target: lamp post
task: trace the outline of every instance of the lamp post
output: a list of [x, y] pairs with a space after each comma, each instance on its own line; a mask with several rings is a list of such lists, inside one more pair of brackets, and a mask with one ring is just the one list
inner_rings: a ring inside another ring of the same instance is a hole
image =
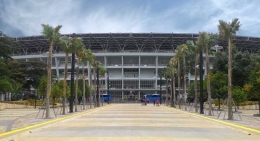
[[110, 85], [109, 78], [109, 71], [107, 71], [107, 93], [108, 97], [107, 102], [109, 105], [109, 98], [110, 100], [109, 95], [109, 89]]
[[73, 108], [74, 94], [74, 79], [75, 65], [75, 53], [72, 53], [72, 57], [71, 70], [71, 86], [70, 101], [70, 113], [73, 113]]
[[199, 70], [200, 74], [199, 72], [200, 76], [200, 114], [204, 114], [203, 107], [203, 57], [202, 48], [200, 48], [200, 59], [199, 66]]

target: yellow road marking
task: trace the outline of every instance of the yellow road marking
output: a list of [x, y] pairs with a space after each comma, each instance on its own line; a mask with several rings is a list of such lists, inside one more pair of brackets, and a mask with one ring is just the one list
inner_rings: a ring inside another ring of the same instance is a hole
[[52, 123], [60, 121], [74, 117], [78, 117], [77, 116], [92, 112], [105, 108], [106, 107], [101, 107], [96, 109], [92, 109], [82, 112], [78, 113], [74, 113], [70, 115], [63, 117], [58, 118], [51, 120], [39, 123], [25, 127], [24, 127], [17, 129], [2, 133], [0, 133], [0, 137], [6, 136], [12, 134], [16, 133], [30, 129], [37, 127], [44, 126], [42, 125], [47, 125]]
[[239, 125], [232, 123], [226, 122], [221, 120], [215, 119], [208, 117], [207, 117], [200, 115], [192, 113], [185, 111], [184, 111], [177, 109], [169, 107], [165, 107], [168, 108], [170, 108], [172, 110], [176, 110], [176, 111], [191, 115], [202, 118], [213, 121], [228, 125], [242, 129], [249, 131], [256, 132], [256, 133], [260, 133], [260, 130], [244, 126]]

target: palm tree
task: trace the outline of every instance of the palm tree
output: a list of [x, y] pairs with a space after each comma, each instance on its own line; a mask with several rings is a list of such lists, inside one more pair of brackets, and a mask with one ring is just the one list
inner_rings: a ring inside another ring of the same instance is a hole
[[[105, 67], [104, 66], [100, 66], [99, 68], [99, 72], [100, 76], [104, 76], [106, 72], [107, 72]], [[102, 91], [103, 92], [103, 81], [101, 81]], [[103, 105], [103, 95], [102, 97], [102, 107]], [[103, 94], [104, 93], [102, 93], [102, 94]], [[99, 98], [100, 98], [100, 97], [99, 96]], [[99, 99], [99, 101], [100, 101], [100, 100]]]
[[236, 33], [239, 29], [241, 25], [238, 18], [234, 18], [231, 23], [228, 23], [222, 20], [219, 21], [218, 29], [219, 31], [219, 36], [227, 40], [228, 42], [228, 120], [232, 120], [233, 119], [232, 114], [232, 39], [236, 34]]
[[183, 74], [184, 82], [184, 98], [185, 106], [185, 110], [187, 110], [186, 103], [187, 96], [186, 89], [186, 56], [188, 53], [188, 48], [186, 44], [183, 44], [179, 46], [180, 48], [181, 53], [183, 58], [183, 70], [184, 76]]
[[175, 86], [175, 75], [176, 69], [177, 61], [174, 57], [172, 58], [171, 58], [169, 62], [169, 67], [171, 68], [171, 72], [172, 82], [171, 80], [173, 88], [171, 88], [172, 92], [171, 91], [172, 95], [171, 97], [172, 97], [171, 101], [172, 99], [171, 103], [171, 106], [174, 107], [175, 107], [176, 103], [176, 95], [175, 91], [176, 93]]
[[201, 32], [199, 35], [198, 42], [197, 42], [199, 46], [203, 48], [205, 52], [206, 58], [206, 64], [207, 80], [207, 92], [208, 96], [209, 112], [209, 116], [213, 115], [212, 114], [211, 112], [212, 110], [212, 105], [211, 94], [210, 77], [209, 60], [209, 51], [211, 47], [215, 44], [216, 39], [216, 35], [212, 34], [209, 34], [205, 32]]
[[195, 56], [195, 63], [194, 67], [195, 71], [194, 77], [195, 77], [194, 85], [195, 97], [194, 102], [195, 100], [195, 111], [197, 114], [198, 110], [197, 104], [198, 98], [198, 93], [197, 82], [198, 70], [197, 66], [199, 57], [199, 46], [195, 45], [193, 41], [187, 41], [187, 43], [186, 43], [191, 53], [193, 53]]
[[177, 48], [174, 52], [174, 57], [177, 62], [178, 68], [178, 72], [177, 70], [178, 76], [178, 85], [179, 99], [178, 101], [179, 105], [179, 110], [181, 108], [180, 105], [180, 95], [181, 97], [180, 87], [181, 83], [180, 85], [180, 61], [181, 55], [179, 50]]
[[47, 62], [47, 86], [46, 103], [46, 118], [50, 118], [50, 107], [49, 103], [51, 90], [51, 73], [52, 57], [53, 45], [59, 41], [60, 35], [60, 30], [62, 26], [60, 25], [54, 28], [52, 26], [48, 25], [42, 24], [43, 30], [42, 34], [48, 41], [50, 43], [49, 54]]
[[96, 71], [99, 66], [99, 62], [98, 61], [94, 61], [93, 65], [92, 63], [93, 68], [94, 82], [94, 89], [95, 93], [94, 98], [96, 101], [95, 102], [96, 104], [94, 105], [99, 106], [98, 103], [98, 96], [97, 98], [98, 94], [97, 96], [97, 90], [96, 92], [97, 88], [96, 79], [97, 81], [96, 76]]
[[83, 110], [87, 109], [86, 108], [86, 93], [85, 95], [86, 91], [86, 87], [85, 84], [86, 86], [85, 81], [86, 81], [85, 78], [86, 80], [85, 73], [85, 69], [84, 71], [85, 65], [86, 64], [88, 60], [87, 51], [90, 51], [85, 49], [85, 47], [82, 51], [82, 54], [79, 59], [82, 64], [82, 78], [83, 84], [82, 82], [83, 86], [83, 94], [82, 98], [83, 102]]
[[67, 87], [66, 89], [67, 85], [67, 72], [68, 56], [70, 52], [71, 54], [71, 44], [72, 46], [71, 42], [72, 38], [71, 37], [64, 36], [60, 37], [60, 42], [62, 51], [66, 52], [65, 53], [65, 62], [64, 73], [63, 88], [63, 102], [62, 100], [63, 114], [67, 113], [65, 112], [66, 110], [65, 111], [66, 104], [66, 91]]
[[95, 56], [94, 55], [91, 51], [89, 48], [89, 51], [86, 52], [88, 57], [88, 75], [90, 79], [89, 80], [89, 86], [91, 90], [90, 91], [89, 99], [90, 107], [91, 109], [93, 105], [92, 104], [92, 96], [93, 90], [92, 92], [92, 87], [93, 83], [92, 85], [92, 79], [91, 66], [93, 65]]
[[165, 68], [162, 75], [165, 77], [166, 81], [166, 99], [165, 103], [167, 106], [168, 102], [168, 81], [170, 77], [170, 72], [171, 74], [170, 69], [168, 66], [167, 68]]
[[78, 85], [79, 69], [79, 57], [80, 59], [83, 55], [84, 57], [85, 52], [84, 51], [85, 45], [84, 47], [83, 41], [82, 39], [77, 37], [78, 38], [73, 38], [72, 41], [72, 53], [76, 53], [77, 58], [78, 58], [76, 62], [77, 63], [76, 74], [76, 82], [75, 97], [75, 112], [77, 112], [77, 107], [78, 99], [77, 95], [78, 91]]

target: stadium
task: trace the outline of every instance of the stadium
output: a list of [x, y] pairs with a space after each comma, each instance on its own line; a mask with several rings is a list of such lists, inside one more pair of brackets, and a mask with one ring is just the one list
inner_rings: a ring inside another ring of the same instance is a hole
[[[97, 61], [106, 68], [109, 73], [109, 83], [110, 81], [109, 90], [113, 97], [113, 100], [135, 99], [139, 99], [145, 94], [159, 93], [160, 89], [160, 74], [166, 66], [168, 60], [174, 56], [174, 51], [178, 45], [185, 43], [188, 40], [196, 41], [199, 35], [200, 34], [186, 34], [164, 33], [89, 33], [87, 34], [65, 34], [63, 35], [83, 38], [86, 49], [91, 49], [94, 54]], [[22, 37], [14, 38], [20, 47], [20, 51], [17, 53], [12, 55], [13, 59], [20, 61], [27, 61], [34, 58], [38, 58], [47, 63], [47, 53], [49, 49], [49, 44], [43, 36], [29, 36], [27, 37]], [[252, 53], [257, 51], [260, 46], [260, 38], [240, 36], [236, 36], [233, 41], [239, 51], [248, 51]], [[64, 74], [64, 69], [65, 55], [59, 47], [60, 46], [54, 46], [52, 68], [53, 75], [56, 75], [59, 80], [63, 80]], [[108, 82], [107, 79], [108, 74], [100, 78], [102, 82], [104, 91], [107, 91]], [[225, 51], [227, 48], [227, 42], [219, 40], [215, 47], [222, 47]], [[162, 93], [165, 97], [166, 80], [162, 77]], [[187, 83], [195, 79], [194, 78], [193, 74], [188, 73]], [[69, 58], [68, 69], [69, 73], [71, 69], [71, 58]], [[66, 78], [70, 81], [70, 73]], [[212, 56], [209, 61], [212, 62], [214, 58]], [[86, 69], [89, 64], [84, 64]], [[86, 73], [91, 70], [85, 69]], [[82, 75], [78, 77], [82, 79]], [[86, 78], [89, 80], [90, 76]], [[82, 69], [82, 63], [80, 67]]]

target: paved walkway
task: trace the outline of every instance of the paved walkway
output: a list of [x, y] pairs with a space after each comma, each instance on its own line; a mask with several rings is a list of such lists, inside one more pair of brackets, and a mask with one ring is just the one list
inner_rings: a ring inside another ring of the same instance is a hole
[[107, 141], [122, 141], [127, 140], [131, 141], [146, 140], [158, 140], [162, 141], [166, 140], [187, 141], [240, 141], [258, 141], [260, 137], [259, 134], [248, 134], [248, 132], [242, 132], [235, 128], [231, 128], [219, 123], [205, 119], [164, 106], [156, 107], [152, 105], [142, 106], [139, 104], [116, 104], [106, 107], [97, 109], [83, 115], [52, 124], [46, 127], [42, 127], [9, 139], [14, 139], [14, 141], [29, 141], [42, 140], [47, 141], [74, 140], [81, 141], [85, 140], [90, 141], [94, 140]]

